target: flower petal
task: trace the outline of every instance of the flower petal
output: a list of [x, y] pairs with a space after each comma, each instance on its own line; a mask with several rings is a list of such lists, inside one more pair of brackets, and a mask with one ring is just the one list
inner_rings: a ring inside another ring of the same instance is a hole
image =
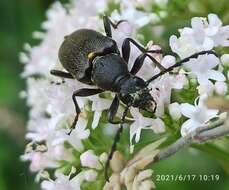
[[102, 112], [103, 111], [95, 111], [94, 114], [92, 125], [92, 129], [95, 129], [98, 125]]
[[227, 79], [225, 77], [221, 72], [213, 70], [209, 70], [211, 71], [208, 71], [207, 76], [208, 74], [208, 78], [218, 81], [224, 81]]
[[191, 119], [187, 120], [186, 123], [185, 121], [181, 127], [181, 135], [184, 136], [188, 135], [190, 132], [194, 130], [198, 127], [199, 123], [198, 123]]
[[204, 74], [198, 74], [197, 77], [198, 83], [202, 85], [207, 85], [209, 82], [208, 77]]
[[192, 105], [187, 103], [184, 103], [180, 105], [180, 109], [182, 114], [183, 115], [188, 118], [192, 118], [192, 116], [195, 111], [195, 106]]

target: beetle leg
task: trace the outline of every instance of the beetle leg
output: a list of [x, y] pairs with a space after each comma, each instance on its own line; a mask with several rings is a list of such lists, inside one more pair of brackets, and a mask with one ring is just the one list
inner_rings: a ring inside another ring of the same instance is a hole
[[109, 181], [108, 172], [109, 163], [112, 158], [113, 154], [116, 150], [117, 143], [119, 142], [120, 136], [123, 130], [123, 125], [125, 121], [125, 118], [128, 112], [129, 108], [129, 106], [126, 106], [122, 116], [120, 126], [116, 133], [116, 135], [115, 135], [113, 143], [109, 154], [108, 157], [106, 164], [105, 163], [104, 173], [106, 181]]
[[114, 118], [117, 112], [119, 105], [119, 99], [117, 95], [116, 94], [114, 99], [115, 100], [113, 100], [108, 112], [108, 121], [113, 124], [118, 124], [121, 122], [119, 121], [114, 121]]
[[147, 84], [148, 84], [159, 77], [166, 73], [171, 71], [175, 68], [181, 66], [182, 66], [182, 64], [187, 62], [191, 59], [194, 58], [198, 58], [199, 55], [210, 54], [212, 54], [218, 57], [218, 56], [214, 51], [210, 50], [208, 51], [202, 51], [194, 54], [190, 56], [179, 61], [175, 64], [173, 66], [169, 67], [164, 70], [162, 70], [159, 74], [155, 75], [149, 79], [147, 80]]
[[[123, 41], [122, 48], [122, 55], [124, 59], [127, 63], [129, 62], [130, 52], [130, 43], [131, 43], [137, 47], [142, 53], [155, 53], [162, 54], [162, 50], [148, 50], [140, 45], [140, 44], [131, 38], [127, 38]], [[163, 66], [153, 58], [154, 59], [153, 62], [155, 62], [159, 68], [162, 68]], [[147, 56], [152, 59], [150, 55], [145, 55]]]
[[[147, 53], [143, 53], [137, 57], [130, 72], [131, 74], [135, 75], [141, 68], [143, 64], [146, 57], [149, 57], [155, 64], [160, 70], [165, 70], [165, 69], [157, 60]], [[152, 52], [151, 50], [150, 52]]]
[[51, 70], [50, 73], [52, 75], [65, 78], [74, 79], [74, 77], [69, 73], [63, 71], [57, 70]]
[[69, 135], [75, 127], [77, 123], [79, 115], [81, 111], [77, 102], [76, 98], [77, 96], [80, 97], [85, 97], [97, 94], [103, 92], [103, 90], [99, 89], [94, 89], [82, 88], [84, 89], [75, 90], [77, 91], [73, 92], [72, 98], [75, 106], [76, 114], [73, 122], [70, 128], [70, 130]]
[[116, 23], [112, 22], [108, 16], [104, 15], [103, 18], [103, 20], [105, 32], [108, 37], [112, 37], [111, 25], [115, 30], [117, 28], [120, 23], [125, 21], [126, 20], [121, 20]]

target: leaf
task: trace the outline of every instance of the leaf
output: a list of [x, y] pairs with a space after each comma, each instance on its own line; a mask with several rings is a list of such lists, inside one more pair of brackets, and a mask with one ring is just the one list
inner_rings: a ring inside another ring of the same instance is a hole
[[207, 144], [198, 145], [196, 144], [191, 146], [197, 149], [207, 153], [213, 156], [220, 164], [224, 170], [228, 173], [229, 173], [229, 153], [225, 151], [217, 146], [211, 143], [205, 143]]

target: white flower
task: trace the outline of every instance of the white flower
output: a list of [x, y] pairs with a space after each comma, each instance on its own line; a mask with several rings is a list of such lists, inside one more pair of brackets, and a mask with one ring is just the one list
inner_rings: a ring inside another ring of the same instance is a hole
[[59, 166], [59, 164], [55, 161], [50, 159], [49, 155], [45, 153], [39, 152], [29, 152], [31, 153], [27, 153], [22, 156], [21, 157], [22, 160], [27, 161], [29, 160], [31, 162], [30, 165], [30, 170], [34, 172], [37, 172], [46, 168], [55, 168]]
[[91, 150], [87, 150], [86, 152], [82, 153], [80, 157], [81, 165], [85, 167], [100, 169], [101, 168], [101, 164], [99, 162], [99, 157], [95, 155], [93, 151]]
[[227, 93], [228, 89], [227, 84], [224, 82], [216, 82], [215, 85], [215, 90], [217, 94], [221, 95], [225, 95]]
[[205, 106], [203, 102], [206, 97], [205, 95], [204, 95], [199, 98], [199, 102], [197, 106], [196, 102], [195, 105], [193, 105], [186, 103], [181, 104], [180, 107], [182, 115], [183, 115], [189, 119], [182, 124], [181, 129], [181, 135], [184, 136], [185, 136], [196, 129], [197, 128], [202, 126], [208, 122], [211, 119], [215, 117], [217, 117], [218, 110], [215, 110], [209, 109]]
[[65, 161], [70, 162], [73, 160], [73, 156], [71, 151], [63, 146], [63, 144], [59, 144], [54, 146], [52, 145], [47, 141], [46, 143], [45, 150], [40, 150], [38, 147], [36, 150], [32, 150], [28, 152], [21, 156], [21, 159], [25, 161], [31, 161], [30, 168], [31, 171], [36, 171], [34, 172], [40, 171], [46, 168], [56, 168], [61, 164], [57, 161]]
[[88, 138], [90, 134], [90, 130], [85, 128], [87, 127], [87, 120], [79, 118], [79, 119], [76, 126], [74, 130], [73, 129], [70, 135], [67, 135], [67, 131], [65, 129], [62, 134], [62, 135], [76, 150], [81, 151], [84, 149], [83, 145], [81, 141]]
[[112, 102], [111, 100], [103, 98], [100, 98], [99, 95], [94, 95], [96, 96], [92, 96], [88, 98], [92, 101], [92, 111], [94, 111], [94, 115], [92, 125], [92, 129], [94, 129], [98, 126], [99, 120], [102, 114], [102, 111], [109, 109], [110, 106]]
[[169, 110], [169, 112], [171, 116], [174, 120], [179, 120], [181, 116], [180, 108], [178, 103], [176, 102], [173, 103], [168, 106]]
[[139, 142], [141, 133], [142, 128], [143, 129], [150, 129], [155, 130], [153, 131], [157, 133], [164, 132], [164, 125], [163, 121], [158, 118], [157, 119], [153, 119], [142, 116], [142, 115], [137, 108], [131, 108], [130, 110], [131, 114], [133, 117], [134, 121], [130, 126], [130, 143], [134, 137], [136, 143]]
[[156, 4], [162, 7], [164, 7], [168, 2], [168, 0], [153, 0], [155, 1], [149, 0], [133, 0], [136, 1], [136, 5], [139, 6], [144, 9], [148, 11], [150, 11], [152, 7], [153, 4]]
[[196, 76], [199, 83], [200, 84], [207, 84], [210, 78], [211, 79], [218, 81], [223, 81], [225, 80], [225, 76], [220, 72], [215, 70], [213, 70], [219, 63], [219, 59], [214, 55], [202, 55], [195, 59], [190, 59], [190, 61], [184, 64], [184, 67], [190, 70], [192, 74], [193, 74]]
[[188, 57], [189, 56], [197, 52], [205, 50], [210, 50], [214, 47], [219, 46], [228, 46], [229, 44], [229, 26], [222, 26], [222, 23], [216, 14], [209, 14], [208, 17], [208, 23], [206, 19], [207, 18], [197, 17], [192, 18], [191, 23], [192, 28], [186, 27], [180, 30], [180, 37], [178, 38], [174, 35], [170, 37], [170, 44], [172, 51], [176, 53], [182, 58]]
[[205, 94], [210, 95], [213, 93], [214, 89], [214, 85], [209, 79], [208, 81], [205, 85], [205, 82], [204, 84], [200, 84], [197, 88], [199, 95], [201, 95]]
[[120, 0], [121, 11], [119, 12], [116, 10], [112, 12], [111, 17], [112, 19], [117, 21], [120, 20], [128, 20], [129, 23], [133, 26], [137, 28], [138, 28], [142, 27], [150, 22], [156, 15], [151, 13], [146, 13], [142, 11], [136, 9], [136, 8], [132, 2], [128, 0], [122, 0], [121, 2]]
[[127, 21], [124, 22], [124, 21], [120, 23], [116, 29], [112, 29], [112, 38], [115, 39], [116, 42], [119, 48], [121, 49], [124, 39], [128, 37], [131, 37], [133, 33], [134, 28], [130, 24], [127, 19]]
[[183, 87], [187, 82], [187, 80], [184, 74], [179, 74], [174, 76], [167, 73], [161, 77], [154, 81], [150, 83], [150, 86], [152, 89], [151, 93], [157, 103], [157, 108], [155, 114], [156, 116], [161, 117], [163, 116], [164, 112], [165, 106], [170, 104], [170, 101], [172, 89], [182, 89]]
[[64, 174], [60, 173], [56, 173], [56, 177], [55, 181], [50, 180], [46, 180], [41, 183], [41, 188], [44, 190], [81, 190], [80, 185], [84, 178], [84, 174], [82, 173], [80, 173], [71, 179], [70, 180], [70, 176], [65, 176]]

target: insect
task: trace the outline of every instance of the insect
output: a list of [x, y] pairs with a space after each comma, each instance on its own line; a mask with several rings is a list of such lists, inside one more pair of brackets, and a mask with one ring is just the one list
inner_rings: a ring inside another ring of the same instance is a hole
[[[103, 19], [106, 36], [96, 31], [87, 29], [80, 29], [65, 37], [65, 38], [59, 50], [59, 58], [62, 65], [68, 72], [56, 70], [51, 70], [51, 74], [60, 77], [74, 79], [86, 84], [97, 86], [97, 88], [85, 88], [76, 90], [73, 94], [72, 97], [75, 107], [76, 113], [74, 120], [71, 126], [71, 130], [75, 128], [80, 112], [81, 112], [76, 99], [77, 96], [84, 97], [101, 93], [105, 91], [110, 91], [116, 94], [108, 111], [108, 119], [110, 123], [117, 124], [121, 124], [115, 136], [113, 144], [111, 148], [105, 168], [105, 178], [108, 179], [107, 170], [114, 151], [119, 140], [128, 111], [131, 106], [154, 112], [156, 108], [156, 103], [150, 93], [150, 89], [148, 87], [149, 83], [166, 73], [171, 71], [176, 67], [180, 66], [191, 58], [196, 58], [200, 55], [205, 54], [216, 54], [211, 51], [203, 51], [192, 55], [178, 62], [174, 65], [165, 69], [156, 59], [152, 57], [150, 53], [155, 53], [162, 54], [162, 50], [148, 50], [131, 38], [127, 38], [123, 41], [121, 54], [116, 43], [112, 38], [111, 27], [116, 28], [124, 20], [114, 23], [105, 15]], [[136, 74], [141, 68], [146, 57], [149, 57], [161, 71], [159, 74], [155, 75], [146, 81], [141, 78], [136, 76]], [[128, 69], [128, 64], [131, 50], [130, 45], [131, 43], [139, 49], [141, 53], [136, 59], [130, 71]], [[119, 106], [120, 101], [126, 106], [120, 121], [115, 121], [115, 116]]]

